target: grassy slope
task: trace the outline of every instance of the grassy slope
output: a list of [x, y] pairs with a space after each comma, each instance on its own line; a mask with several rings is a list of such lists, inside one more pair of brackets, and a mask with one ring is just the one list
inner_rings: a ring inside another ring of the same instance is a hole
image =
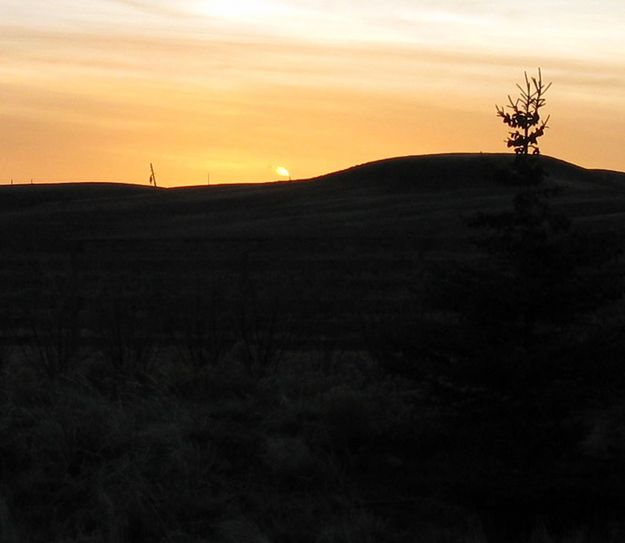
[[[5, 187], [0, 191], [0, 216], [5, 237], [9, 228], [36, 228], [44, 222], [48, 231], [69, 239], [115, 236], [125, 238], [183, 238], [323, 236], [398, 234], [402, 233], [425, 234], [435, 230], [434, 225], [453, 227], [461, 215], [504, 204], [510, 191], [494, 183], [492, 174], [509, 160], [509, 155], [465, 155], [459, 154], [391, 159], [368, 164], [309, 180], [257, 185], [232, 185], [153, 190], [146, 187], [106, 184], [81, 184]], [[589, 204], [578, 215], [591, 216], [618, 211], [625, 195], [625, 174], [587, 170], [553, 159], [546, 159], [546, 167], [553, 180], [567, 189], [563, 199], [567, 205]]]
[[[7, 187], [0, 191], [2, 338], [0, 385], [0, 539], [32, 541], [328, 541], [485, 541], [483, 531], [499, 534], [489, 541], [512, 541], [506, 519], [492, 519], [492, 503], [473, 504], [475, 492], [498, 497], [499, 485], [517, 484], [520, 503], [526, 490], [538, 488], [491, 459], [482, 437], [499, 435], [485, 421], [457, 419], [464, 405], [430, 403], [421, 384], [381, 376], [365, 348], [360, 325], [379, 318], [401, 337], [401, 323], [407, 330], [421, 270], [430, 263], [467, 253], [468, 233], [462, 219], [477, 211], [507, 207], [513, 190], [494, 184], [492, 174], [510, 158], [501, 154], [394, 158], [303, 182], [157, 190], [125, 185], [70, 185]], [[624, 229], [625, 174], [590, 171], [547, 158], [552, 180], [565, 187], [558, 204], [597, 229]], [[238, 336], [219, 364], [203, 366], [196, 353], [197, 337], [173, 346], [173, 332], [195, 323], [210, 324], [216, 314], [218, 332]], [[272, 358], [288, 347], [281, 369], [261, 367], [262, 349], [249, 353], [240, 332], [272, 336], [267, 324], [275, 306], [279, 321], [274, 345], [263, 345]], [[619, 443], [619, 410], [613, 418], [608, 411], [595, 435], [599, 469], [615, 470], [600, 454]], [[581, 482], [571, 479], [572, 492], [545, 490], [545, 496], [584, 495], [587, 481], [595, 482], [592, 461], [578, 469], [575, 450], [560, 479], [573, 471]], [[73, 353], [75, 330], [89, 341], [99, 333], [102, 339]], [[49, 378], [41, 374], [55, 360], [68, 362], [68, 368]], [[280, 345], [287, 324], [295, 339]], [[48, 337], [57, 344], [50, 352], [40, 348]], [[538, 523], [532, 541], [546, 541]], [[578, 530], [575, 541], [590, 541]]]
[[[496, 172], [510, 161], [510, 155], [482, 155], [460, 154], [397, 158], [367, 164], [313, 179], [287, 183], [160, 189], [127, 185], [83, 184], [7, 187], [0, 190], [0, 242], [4, 248], [3, 278], [10, 292], [28, 279], [23, 269], [49, 271], [79, 261], [93, 282], [104, 276], [132, 276], [149, 284], [155, 278], [183, 288], [200, 275], [219, 274], [233, 278], [245, 271], [270, 288], [282, 284], [279, 296], [300, 298], [291, 302], [313, 319], [318, 308], [309, 305], [310, 300], [329, 300], [331, 304], [342, 307], [349, 322], [354, 299], [364, 297], [380, 301], [405, 296], [406, 285], [423, 262], [435, 261], [472, 250], [464, 220], [479, 211], [508, 207], [515, 189], [502, 186], [492, 180]], [[625, 174], [587, 170], [550, 158], [544, 159], [552, 180], [565, 189], [556, 201], [568, 213], [592, 227], [604, 230], [624, 230], [623, 211], [625, 207]]]
[[[258, 276], [259, 283], [292, 284], [291, 292], [280, 296], [300, 296], [299, 307], [305, 305], [301, 298], [341, 300], [348, 316], [352, 299], [364, 296], [381, 300], [403, 296], [408, 279], [423, 261], [435, 261], [472, 249], [464, 219], [479, 211], [508, 207], [514, 190], [495, 183], [492, 176], [510, 160], [510, 155], [480, 155], [460, 154], [397, 158], [371, 163], [313, 179], [289, 183], [161, 189], [128, 185], [87, 184], [5, 187], [0, 191], [0, 246], [4, 246], [3, 277], [8, 288], [28, 279], [23, 269], [49, 271], [79, 260], [95, 282], [99, 275], [135, 276], [136, 280], [148, 282], [154, 277], [184, 286], [196, 275], [215, 273], [233, 277], [243, 272]], [[625, 228], [625, 174], [587, 170], [547, 157], [546, 166], [552, 180], [565, 189], [557, 200], [566, 212], [593, 227], [610, 230]], [[314, 307], [307, 311], [314, 317]]]

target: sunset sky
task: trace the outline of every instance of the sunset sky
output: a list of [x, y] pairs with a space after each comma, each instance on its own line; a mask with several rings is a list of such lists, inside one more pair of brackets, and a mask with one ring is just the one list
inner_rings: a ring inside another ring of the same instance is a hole
[[503, 104], [527, 68], [531, 72], [541, 65], [546, 80], [553, 81], [546, 110], [553, 117], [542, 147], [543, 152], [584, 166], [625, 170], [625, 2], [621, 0], [527, 0], [523, 3], [495, 0], [0, 0], [0, 182], [89, 180], [147, 182], [152, 161], [163, 186], [205, 184], [209, 171], [212, 182], [263, 181], [277, 179], [276, 167], [288, 167], [294, 179], [308, 177], [386, 157], [429, 153], [505, 151], [505, 126], [495, 117], [495, 103]]

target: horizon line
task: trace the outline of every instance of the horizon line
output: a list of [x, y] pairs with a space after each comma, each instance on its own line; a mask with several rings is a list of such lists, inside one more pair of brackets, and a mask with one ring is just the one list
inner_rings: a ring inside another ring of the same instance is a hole
[[[456, 151], [450, 152], [420, 154], [410, 155], [400, 155], [354, 164], [345, 168], [330, 171], [310, 177], [289, 179], [278, 179], [259, 181], [235, 181], [188, 184], [180, 184], [154, 187], [148, 183], [142, 183], [130, 181], [112, 180], [56, 180], [31, 178], [30, 181], [21, 181], [10, 177], [0, 181], [0, 186], [4, 187], [17, 186], [23, 187], [30, 186], [65, 185], [73, 184], [92, 185], [100, 184], [113, 185], [127, 185], [135, 187], [143, 187], [154, 190], [188, 188], [207, 188], [219, 186], [282, 184], [290, 184], [300, 182], [310, 181], [331, 175], [374, 164], [396, 160], [411, 158], [466, 156], [500, 155], [514, 157], [515, 153], [503, 152], [469, 152]], [[606, 168], [588, 167], [550, 155], [540, 154], [541, 157], [562, 162], [584, 170], [610, 172], [625, 175], [625, 170], [617, 170]]]

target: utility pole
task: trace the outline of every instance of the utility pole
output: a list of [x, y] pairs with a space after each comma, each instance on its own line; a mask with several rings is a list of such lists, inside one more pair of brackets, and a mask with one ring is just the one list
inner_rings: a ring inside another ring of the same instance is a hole
[[150, 163], [151, 174], [150, 176], [149, 183], [154, 186], [155, 190], [157, 187], [157, 183], [155, 174], [154, 170], [153, 165], [154, 164]]

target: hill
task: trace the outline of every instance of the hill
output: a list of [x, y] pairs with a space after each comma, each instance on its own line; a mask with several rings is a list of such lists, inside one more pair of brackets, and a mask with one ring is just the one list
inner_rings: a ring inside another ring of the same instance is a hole
[[[530, 341], [514, 335], [516, 313], [505, 305], [510, 291], [522, 305], [536, 291], [552, 305], [563, 275], [547, 274], [552, 283], [524, 283], [476, 246], [465, 219], [479, 211], [509, 209], [515, 189], [496, 183], [497, 172], [512, 159], [509, 155], [460, 155], [393, 158], [306, 180], [284, 183], [164, 189], [117, 184], [78, 184], [2, 187], [0, 197], [0, 541], [76, 542], [211, 541], [219, 542], [424, 541], [588, 542], [624, 540], [625, 463], [623, 302], [607, 296], [598, 309], [580, 319], [541, 321]], [[625, 174], [585, 169], [545, 157], [550, 183], [563, 189], [552, 201], [601, 243], [603, 233], [625, 232]], [[593, 269], [567, 280], [575, 296], [589, 279], [599, 296], [620, 282], [619, 261], [607, 274], [591, 259]]]
[[[315, 178], [300, 181], [247, 185], [229, 185], [152, 190], [148, 187], [117, 184], [66, 184], [39, 186], [3, 187], [0, 191], [0, 226], [6, 243], [15, 235], [30, 237], [33, 244], [38, 239], [86, 240], [110, 238], [141, 239], [193, 239], [280, 237], [425, 236], [452, 235], [461, 225], [461, 217], [481, 209], [505, 206], [512, 189], [497, 184], [494, 180], [495, 173], [509, 162], [510, 155], [486, 155], [456, 154], [396, 158], [366, 164]], [[565, 188], [560, 202], [581, 218], [597, 220], [617, 219], [625, 197], [625, 174], [585, 169], [545, 156], [545, 167], [552, 181]]]
[[[405, 296], [411, 282], [433, 264], [466, 257], [475, 250], [465, 220], [477, 212], [508, 208], [515, 189], [495, 182], [496, 173], [512, 160], [510, 155], [455, 154], [396, 158], [374, 162], [316, 178], [292, 182], [165, 189], [116, 184], [68, 184], [39, 186], [3, 187], [0, 191], [0, 240], [3, 256], [4, 301], [27, 305], [14, 299], [32, 296], [30, 286], [73, 269], [92, 290], [111, 283], [130, 282], [133, 290], [166, 292], [168, 297], [183, 296], [203, 277], [217, 277], [233, 286], [246, 276], [301, 315], [299, 328], [308, 330], [311, 340], [323, 331], [318, 312], [339, 315], [347, 338], [359, 327], [353, 317], [361, 312], [357, 300], [382, 307]], [[584, 169], [556, 159], [544, 157], [550, 181], [563, 189], [553, 202], [576, 220], [599, 232], [625, 232], [625, 174]]]

